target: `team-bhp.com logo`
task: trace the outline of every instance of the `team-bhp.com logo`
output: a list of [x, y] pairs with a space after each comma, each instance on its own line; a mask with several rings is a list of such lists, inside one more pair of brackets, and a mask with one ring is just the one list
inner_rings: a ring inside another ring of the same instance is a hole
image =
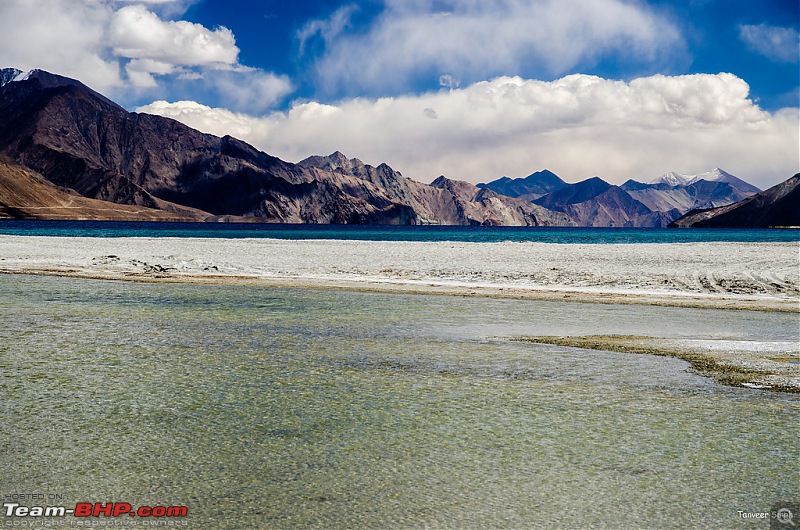
[[163, 518], [186, 517], [188, 513], [188, 506], [143, 506], [135, 508], [129, 503], [120, 502], [116, 503], [96, 503], [78, 502], [73, 509], [65, 506], [22, 506], [18, 503], [7, 502], [3, 504], [6, 517], [57, 517], [70, 515], [76, 517], [120, 517], [124, 516], [135, 517], [150, 517]]

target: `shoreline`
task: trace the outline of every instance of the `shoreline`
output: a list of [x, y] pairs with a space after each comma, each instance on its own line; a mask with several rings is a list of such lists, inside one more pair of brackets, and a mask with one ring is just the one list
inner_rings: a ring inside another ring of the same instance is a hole
[[0, 273], [30, 274], [124, 281], [244, 285], [349, 290], [372, 292], [643, 305], [800, 313], [800, 243], [666, 243], [584, 244], [544, 243], [400, 242], [380, 241], [187, 238], [4, 236], [0, 236]]
[[652, 355], [676, 358], [689, 362], [692, 371], [702, 376], [711, 378], [723, 385], [785, 393], [800, 394], [800, 346], [784, 342], [766, 343], [742, 341], [680, 339], [645, 336], [605, 335], [575, 335], [571, 336], [520, 336], [508, 337], [509, 341], [553, 345], [591, 350]]
[[540, 288], [502, 287], [498, 286], [420, 282], [402, 282], [347, 279], [335, 279], [289, 276], [280, 277], [149, 273], [132, 273], [96, 272], [75, 270], [35, 269], [7, 270], [0, 266], [0, 274], [63, 277], [92, 280], [146, 283], [241, 286], [320, 290], [333, 290], [389, 294], [470, 297], [501, 299], [623, 305], [639, 305], [699, 309], [734, 310], [791, 313], [800, 313], [800, 302], [791, 300], [705, 296], [699, 294], [679, 293], [615, 292], [603, 291], [577, 290], [560, 287]]
[[[781, 393], [800, 394], [800, 346], [783, 342], [777, 350], [768, 348], [772, 343], [710, 339], [683, 339], [649, 336], [605, 335], [570, 335], [566, 336], [520, 336], [500, 337], [510, 341], [535, 343], [584, 349], [663, 356], [684, 360], [691, 364], [690, 371], [713, 380], [722, 385]], [[169, 275], [155, 273], [103, 274], [90, 274], [78, 271], [46, 270], [12, 272], [0, 269], [0, 274], [14, 274], [78, 278], [89, 280], [204, 285], [250, 286], [289, 289], [336, 290], [371, 293], [471, 297], [580, 303], [646, 305], [724, 310], [728, 309], [784, 312], [786, 308], [768, 309], [763, 305], [749, 305], [741, 300], [726, 301], [715, 298], [702, 299], [672, 297], [666, 300], [640, 294], [593, 293], [557, 290], [525, 290], [480, 286], [417, 285], [405, 283], [381, 283], [284, 277], [278, 278], [221, 276]], [[767, 350], [759, 349], [766, 344]]]
[[[144, 238], [96, 238], [33, 236], [0, 236], [0, 273], [128, 282], [242, 286], [414, 295], [428, 295], [578, 303], [637, 305], [718, 310], [740, 310], [800, 314], [800, 243], [741, 243], [601, 244], [410, 242], [323, 240]], [[793, 345], [765, 343], [733, 344], [724, 340], [676, 339], [642, 336], [576, 335], [567, 337], [521, 336], [506, 339], [588, 349], [669, 356], [690, 362], [692, 371], [726, 385], [800, 394], [800, 351]]]

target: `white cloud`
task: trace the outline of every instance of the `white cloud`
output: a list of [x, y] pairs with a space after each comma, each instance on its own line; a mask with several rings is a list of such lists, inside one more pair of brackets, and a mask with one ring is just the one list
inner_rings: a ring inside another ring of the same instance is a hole
[[205, 79], [205, 84], [209, 85], [217, 92], [223, 94], [227, 105], [237, 110], [257, 114], [264, 112], [274, 107], [278, 101], [293, 91], [294, 87], [288, 77], [281, 76], [255, 69], [240, 68], [233, 70], [216, 72]]
[[782, 62], [795, 63], [800, 60], [800, 36], [795, 28], [787, 27], [777, 27], [762, 24], [758, 25], [740, 25], [740, 38], [754, 50], [774, 61]]
[[182, 15], [192, 5], [200, 0], [109, 0], [115, 5], [129, 5], [133, 4], [146, 5], [164, 17], [170, 18]]
[[375, 165], [383, 161], [412, 178], [428, 182], [440, 174], [474, 182], [490, 180], [505, 175], [518, 177], [546, 167], [572, 182], [595, 174], [618, 184], [631, 177], [646, 181], [669, 170], [692, 174], [719, 166], [764, 188], [798, 172], [798, 108], [768, 114], [748, 99], [749, 86], [737, 76], [722, 73], [668, 77], [660, 75], [623, 82], [576, 74], [548, 82], [506, 76], [458, 89], [394, 98], [344, 100], [335, 106], [312, 102], [297, 104], [289, 111], [258, 118], [186, 102], [152, 104], [138, 110], [172, 117], [201, 130], [219, 135], [232, 134], [282, 159], [296, 161], [313, 154], [326, 154], [339, 150]]
[[339, 7], [328, 19], [315, 19], [308, 22], [299, 30], [297, 35], [300, 40], [300, 55], [304, 53], [307, 41], [318, 35], [321, 37], [326, 45], [330, 45], [332, 41], [342, 33], [350, 24], [350, 19], [357, 10], [357, 6], [350, 4]]
[[[385, 10], [365, 33], [334, 33], [326, 38], [325, 51], [316, 63], [316, 73], [322, 85], [333, 93], [366, 90], [373, 92], [407, 90], [418, 76], [428, 76], [434, 82], [442, 73], [469, 82], [512, 72], [535, 71], [542, 75], [560, 75], [585, 62], [591, 62], [612, 54], [636, 61], [652, 63], [683, 47], [681, 36], [674, 25], [641, 3], [615, 0], [385, 0]], [[338, 11], [328, 23], [331, 27], [340, 15]]]
[[148, 93], [163, 94], [167, 87], [178, 87], [195, 94], [202, 91], [226, 95], [232, 107], [251, 112], [263, 112], [294, 88], [287, 78], [238, 64], [239, 50], [231, 31], [221, 26], [212, 30], [201, 25], [181, 20], [164, 20], [158, 13], [180, 13], [194, 0], [149, 0], [135, 3], [125, 0], [0, 0], [0, 66], [16, 67], [25, 70], [39, 68], [78, 79], [95, 89], [124, 104], [126, 98]]
[[5, 67], [15, 67], [25, 70], [38, 68], [77, 78], [95, 89], [106, 93], [111, 89], [122, 84], [118, 62], [99, 45], [106, 25], [113, 12], [106, 3], [82, 0], [63, 0], [56, 2], [49, 0], [1, 0], [0, 5], [0, 64]]
[[[113, 14], [104, 37], [116, 56], [133, 59], [135, 66], [127, 69], [131, 72], [164, 74], [173, 71], [169, 66], [216, 66], [236, 64], [239, 51], [232, 33], [228, 28], [220, 27], [212, 31], [199, 24], [182, 21], [165, 21], [141, 5], [125, 6]], [[153, 69], [148, 72], [143, 68], [148, 65], [153, 65]]]
[[205, 132], [210, 132], [219, 136], [230, 135], [241, 139], [253, 136], [255, 127], [259, 127], [259, 119], [246, 115], [223, 109], [213, 108], [191, 101], [179, 101], [172, 103], [161, 100], [139, 108], [136, 112], [144, 112], [173, 118], [188, 124], [192, 127]]
[[125, 69], [129, 79], [134, 86], [142, 88], [149, 88], [158, 86], [156, 80], [152, 74], [165, 75], [173, 73], [175, 69], [174, 65], [150, 59], [135, 59], [131, 61], [126, 65]]
[[446, 74], [439, 76], [439, 86], [454, 89], [459, 87], [460, 83], [456, 78], [455, 79], [452, 75]]

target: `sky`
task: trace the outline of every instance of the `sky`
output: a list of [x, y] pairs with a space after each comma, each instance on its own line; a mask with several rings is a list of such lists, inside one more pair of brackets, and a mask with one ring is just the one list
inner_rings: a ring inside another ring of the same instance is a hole
[[571, 183], [596, 175], [618, 185], [630, 178], [645, 182], [669, 171], [693, 175], [719, 167], [765, 189], [800, 171], [800, 1], [791, 0], [365, 0], [0, 0], [0, 67], [37, 68], [76, 78], [130, 110], [167, 116], [214, 135], [233, 135], [291, 163], [315, 154], [342, 152], [374, 166], [385, 162], [408, 177], [428, 183], [440, 175], [477, 184], [505, 176], [522, 177], [546, 167]]

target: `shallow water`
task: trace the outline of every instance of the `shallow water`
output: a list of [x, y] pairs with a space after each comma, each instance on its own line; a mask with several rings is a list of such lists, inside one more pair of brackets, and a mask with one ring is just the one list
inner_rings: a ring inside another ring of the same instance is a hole
[[67, 502], [129, 502], [135, 505], [188, 505], [190, 526], [201, 528], [448, 528], [563, 527], [755, 528], [758, 524], [738, 518], [737, 511], [766, 511], [777, 502], [796, 498], [799, 479], [796, 427], [800, 414], [799, 396], [725, 387], [687, 372], [687, 363], [673, 359], [504, 341], [509, 335], [617, 333], [703, 339], [797, 341], [797, 315], [747, 312], [240, 287], [144, 284], [0, 275], [0, 384], [4, 422], [0, 435], [0, 494], [35, 493], [63, 495]]

